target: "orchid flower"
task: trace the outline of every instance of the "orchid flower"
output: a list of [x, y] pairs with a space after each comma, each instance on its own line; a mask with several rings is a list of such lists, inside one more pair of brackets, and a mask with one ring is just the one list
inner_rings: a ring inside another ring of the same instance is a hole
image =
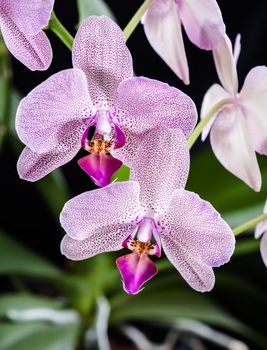
[[[261, 237], [260, 248], [261, 255], [264, 263], [267, 268], [267, 220], [263, 220], [256, 225], [255, 232], [255, 238], [258, 239]], [[263, 212], [265, 215], [267, 212], [267, 199], [266, 201]]]
[[144, 30], [148, 40], [153, 48], [166, 63], [185, 84], [189, 84], [189, 71], [182, 34], [182, 26], [183, 26], [190, 40], [197, 46], [202, 49], [209, 50], [214, 49], [223, 38], [225, 31], [225, 27], [220, 10], [217, 4], [216, 0], [153, 0], [151, 5], [144, 16], [142, 21], [144, 25]]
[[104, 188], [83, 193], [68, 201], [65, 205], [60, 216], [61, 224], [67, 233], [64, 237], [61, 244], [61, 251], [67, 257], [73, 260], [83, 260], [100, 253], [114, 251], [124, 248], [129, 249], [132, 253], [119, 257], [116, 262], [123, 280], [124, 290], [130, 294], [138, 293], [143, 284], [157, 273], [156, 264], [149, 258], [153, 256], [160, 257], [162, 248], [170, 261], [192, 288], [202, 292], [211, 290], [214, 285], [215, 279], [212, 267], [220, 266], [229, 260], [233, 252], [235, 239], [230, 228], [210, 203], [201, 199], [197, 194], [184, 190], [189, 170], [189, 153], [184, 134], [180, 129], [161, 128], [146, 132], [139, 140], [135, 159], [128, 155], [132, 167], [130, 181], [113, 183]]
[[[23, 99], [18, 108], [16, 120], [16, 126], [19, 137], [27, 146], [23, 151], [18, 162], [18, 170], [20, 177], [30, 181], [35, 181], [41, 178], [56, 168], [70, 161], [77, 153], [81, 147], [90, 153], [78, 161], [81, 168], [88, 174], [98, 186], [104, 186], [108, 184], [112, 176], [123, 163], [110, 155], [113, 150], [122, 147], [126, 141], [125, 133], [142, 134], [159, 125], [165, 125], [171, 127], [179, 127], [183, 130], [184, 134], [188, 136], [194, 127], [197, 117], [196, 109], [193, 101], [179, 90], [161, 82], [142, 77], [130, 78], [132, 74], [132, 61], [130, 53], [125, 44], [123, 33], [115, 23], [106, 17], [92, 17], [87, 18], [80, 28], [75, 38], [73, 48], [73, 64], [74, 68], [65, 70], [55, 74], [38, 86]], [[91, 127], [95, 127], [94, 135], [90, 137]], [[136, 150], [132, 149], [133, 157]]]
[[46, 35], [43, 30], [48, 24], [54, 4], [54, 0], [33, 0], [29, 1], [21, 0], [0, 0], [0, 27], [3, 38], [8, 49], [15, 57], [31, 70], [45, 70], [50, 66], [52, 59], [52, 51], [50, 43]]
[[237, 36], [234, 51], [232, 53], [232, 45], [227, 35], [224, 41], [213, 51], [214, 59], [217, 72], [222, 85], [215, 84], [210, 87], [204, 97], [201, 113], [202, 118], [215, 104], [224, 99], [230, 99], [229, 103], [220, 108], [213, 118], [203, 131], [202, 138], [204, 141], [211, 129], [210, 140], [211, 146], [215, 155], [225, 168], [239, 178], [256, 191], [259, 191], [261, 187], [261, 176], [255, 152], [266, 155], [267, 153], [267, 122], [266, 118], [267, 100], [267, 68], [264, 66], [258, 66], [254, 68], [249, 72], [239, 93], [238, 92], [238, 81], [237, 77], [236, 64], [240, 51], [240, 36]]

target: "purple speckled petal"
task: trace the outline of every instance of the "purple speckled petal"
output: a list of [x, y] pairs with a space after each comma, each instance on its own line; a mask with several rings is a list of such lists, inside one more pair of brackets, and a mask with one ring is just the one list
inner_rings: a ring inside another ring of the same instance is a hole
[[84, 126], [83, 118], [91, 116], [93, 106], [88, 93], [86, 78], [83, 72], [78, 69], [68, 69], [55, 74], [31, 91], [20, 103], [17, 111], [16, 122], [16, 127], [18, 135], [23, 142], [34, 151], [39, 153], [48, 152], [58, 145], [66, 136], [71, 144], [73, 136], [76, 142], [76, 136], [73, 130], [79, 124]]
[[83, 131], [81, 127], [77, 126], [76, 130], [73, 130], [73, 134], [70, 143], [68, 137], [61, 141], [55, 148], [50, 151], [46, 153], [37, 153], [33, 152], [29, 147], [25, 147], [20, 156], [17, 164], [17, 168], [20, 178], [30, 181], [36, 181], [40, 179], [55, 169], [65, 164], [74, 158], [80, 148], [80, 139]]
[[[213, 84], [208, 90], [204, 96], [201, 108], [201, 111], [200, 116], [202, 120], [206, 115], [218, 102], [226, 98], [229, 98], [230, 96], [220, 85], [216, 84]], [[209, 122], [203, 129], [201, 137], [202, 141], [204, 141], [208, 135], [212, 126], [213, 123], [218, 113], [218, 111], [214, 116]]]
[[118, 91], [118, 97], [116, 102], [117, 114], [119, 119], [120, 125], [122, 125], [128, 130], [134, 133], [142, 133], [150, 130], [158, 126], [164, 126], [172, 128], [180, 128], [186, 136], [190, 135], [197, 121], [197, 113], [195, 105], [191, 98], [179, 90], [159, 81], [142, 77], [135, 77], [123, 81], [120, 85]]
[[217, 0], [176, 0], [178, 7], [180, 16], [186, 32], [190, 40], [196, 45], [200, 48], [208, 50], [215, 48], [222, 39], [225, 33], [225, 24], [224, 24], [220, 9], [216, 1]]
[[221, 110], [213, 124], [211, 131], [210, 138], [212, 149], [217, 158], [226, 169], [245, 182], [249, 186], [256, 191], [259, 191], [261, 187], [261, 176], [255, 152], [254, 152], [253, 148], [247, 127], [245, 117], [239, 106], [233, 105], [228, 105]]
[[246, 116], [246, 122], [248, 127], [248, 131], [255, 150], [261, 154], [267, 155], [267, 123], [266, 119], [267, 103], [267, 66], [259, 66], [252, 69], [248, 74], [245, 80], [244, 84], [240, 93], [240, 100], [244, 108], [244, 112]]
[[86, 156], [78, 160], [78, 163], [83, 170], [89, 175], [97, 186], [103, 187], [109, 184], [114, 173], [121, 167], [122, 163], [121, 161], [105, 153], [96, 154], [94, 153]]
[[157, 274], [157, 268], [153, 261], [151, 261], [147, 254], [142, 254], [141, 257], [138, 253], [134, 252], [120, 257], [116, 260], [117, 267], [119, 268], [123, 281], [123, 286], [125, 291], [129, 294], [137, 294], [144, 283], [150, 279]]
[[0, 16], [0, 25], [2, 34], [6, 45], [9, 51], [20, 61], [32, 71], [39, 70], [46, 70], [50, 66], [52, 59], [52, 49], [49, 41], [45, 33], [42, 31], [30, 36], [20, 31], [18, 27], [11, 21], [9, 17], [1, 13]]
[[122, 249], [122, 243], [129, 234], [134, 228], [136, 224], [115, 224], [113, 225], [108, 225], [104, 227], [100, 227], [94, 230], [92, 234], [89, 238], [82, 240], [76, 240], [72, 238], [68, 235], [65, 235], [61, 243], [61, 252], [68, 258], [72, 260], [81, 260], [86, 259], [101, 253], [115, 251]]
[[143, 206], [148, 212], [153, 211], [156, 213], [161, 213], [168, 207], [172, 194], [175, 189], [184, 187], [187, 180], [189, 169], [189, 152], [185, 137], [180, 129], [157, 128], [147, 133], [134, 137], [130, 134], [124, 147], [114, 152], [116, 156], [132, 169], [130, 178], [139, 182], [141, 189], [141, 194], [140, 199]]
[[80, 27], [76, 35], [73, 46], [73, 63], [74, 67], [81, 68], [85, 73], [87, 77], [89, 91], [94, 104], [102, 104], [106, 102], [112, 104], [116, 95], [119, 83], [124, 79], [133, 76], [132, 60], [131, 55], [125, 43], [123, 33], [117, 24], [110, 19], [104, 16], [99, 17], [91, 16], [84, 21]]
[[266, 267], [267, 267], [267, 234], [265, 233], [261, 239], [260, 246], [260, 250], [263, 261]]
[[160, 233], [163, 249], [167, 257], [192, 288], [202, 292], [212, 290], [214, 283], [214, 275], [211, 267], [216, 267], [228, 262], [234, 250], [235, 240], [234, 236], [230, 228], [217, 211], [212, 207], [210, 203], [201, 199], [197, 194], [180, 189], [174, 192], [170, 205], [164, 214], [158, 217], [162, 229]]
[[17, 26], [19, 30], [27, 36], [31, 36], [36, 34], [40, 32], [43, 28], [47, 26], [49, 21], [54, 4], [54, 0], [33, 0], [29, 1], [21, 0], [1, 0], [0, 5], [0, 17], [5, 16], [9, 17], [9, 21], [13, 22], [13, 25]]
[[185, 84], [189, 84], [189, 71], [182, 34], [180, 17], [179, 19], [177, 4], [172, 0], [154, 0], [145, 15], [143, 21], [145, 34], [151, 46], [166, 63]]
[[138, 183], [134, 181], [115, 183], [99, 189], [83, 193], [71, 199], [65, 204], [60, 216], [60, 220], [61, 224], [68, 234], [74, 239], [83, 240], [93, 236], [95, 231], [99, 231], [103, 230], [107, 227], [114, 229], [119, 225], [135, 223], [141, 210], [139, 201], [140, 187]]
[[213, 56], [216, 69], [219, 78], [223, 86], [230, 94], [235, 95], [238, 90], [238, 80], [236, 68], [236, 64], [235, 59], [233, 55], [232, 44], [230, 40], [226, 34], [223, 41], [213, 50]]

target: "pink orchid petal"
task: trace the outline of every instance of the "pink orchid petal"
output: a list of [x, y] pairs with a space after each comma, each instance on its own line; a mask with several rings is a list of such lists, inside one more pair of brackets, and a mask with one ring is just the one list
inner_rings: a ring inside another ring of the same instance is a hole
[[252, 69], [248, 74], [245, 80], [244, 84], [240, 93], [240, 100], [244, 109], [244, 113], [246, 117], [246, 121], [250, 137], [254, 148], [258, 153], [262, 154], [267, 155], [267, 124], [266, 120], [267, 102], [267, 66], [259, 66]]
[[185, 84], [189, 84], [189, 73], [187, 60], [183, 40], [180, 20], [177, 9], [177, 4], [172, 0], [154, 0], [146, 14], [143, 21], [145, 33], [150, 44], [157, 53]]
[[150, 279], [158, 273], [157, 268], [153, 262], [149, 258], [146, 253], [140, 256], [135, 252], [122, 256], [117, 259], [116, 263], [120, 271], [123, 281], [123, 286], [125, 291], [129, 294], [137, 294], [144, 283]]
[[234, 45], [233, 54], [235, 65], [236, 66], [238, 61], [241, 50], [241, 36], [239, 33], [236, 37]]
[[102, 187], [107, 186], [110, 182], [113, 175], [122, 165], [121, 161], [105, 153], [96, 154], [90, 154], [78, 160], [78, 163], [83, 170], [90, 176], [96, 185]]
[[0, 8], [0, 16], [5, 13], [5, 16], [9, 17], [9, 21], [13, 23], [19, 30], [27, 36], [31, 36], [36, 34], [40, 32], [43, 28], [47, 26], [49, 21], [54, 4], [54, 0], [33, 0], [29, 1], [21, 0], [5, 0], [1, 1]]
[[115, 98], [119, 84], [123, 79], [133, 76], [132, 60], [130, 52], [126, 46], [124, 37], [122, 32], [118, 25], [108, 18], [104, 16], [99, 17], [91, 16], [86, 19], [79, 28], [74, 41], [72, 54], [74, 67], [81, 68], [85, 73], [87, 78], [90, 95], [94, 104], [107, 102], [111, 105]]
[[49, 41], [45, 33], [42, 31], [30, 36], [21, 31], [9, 17], [4, 14], [0, 14], [0, 25], [3, 38], [8, 49], [15, 57], [32, 71], [39, 70], [46, 70], [50, 66], [52, 59], [52, 49]]
[[267, 267], [267, 234], [265, 233], [261, 239], [260, 246], [260, 250], [263, 261], [266, 267]]
[[122, 242], [129, 234], [134, 228], [135, 224], [115, 224], [95, 229], [91, 236], [87, 239], [81, 240], [76, 240], [67, 235], [64, 236], [61, 243], [61, 253], [71, 260], [84, 260], [101, 253], [115, 251], [122, 249]]
[[127, 138], [127, 142], [123, 148], [115, 152], [116, 157], [118, 157], [127, 165], [131, 167], [131, 173], [130, 178], [139, 182], [141, 190], [140, 200], [143, 206], [148, 212], [152, 210], [155, 214], [163, 212], [168, 206], [171, 199], [172, 194], [175, 189], [184, 187], [188, 176], [190, 159], [189, 158], [189, 152], [185, 137], [180, 129], [157, 128], [143, 135], [133, 138], [134, 142], [129, 144], [132, 138]]
[[234, 236], [230, 228], [217, 211], [213, 208], [209, 202], [203, 200], [195, 193], [180, 189], [175, 191], [172, 197], [171, 203], [165, 213], [158, 217], [159, 222], [163, 228], [160, 233], [163, 249], [167, 257], [192, 288], [202, 292], [212, 290], [214, 283], [214, 276], [212, 268], [219, 266], [228, 262], [234, 250], [235, 240]]
[[222, 84], [226, 91], [233, 95], [237, 94], [238, 88], [238, 80], [235, 60], [233, 54], [231, 41], [226, 34], [223, 41], [213, 50], [213, 56], [216, 69], [219, 78]]
[[213, 151], [217, 158], [226, 169], [245, 182], [249, 186], [256, 191], [259, 191], [261, 187], [261, 176], [257, 160], [248, 132], [246, 124], [245, 117], [239, 107], [234, 105], [223, 107], [212, 126], [210, 140]]
[[[218, 102], [226, 98], [229, 98], [230, 96], [220, 85], [216, 84], [213, 84], [208, 90], [204, 96], [201, 108], [200, 118], [203, 119], [211, 110]], [[202, 141], [204, 141], [208, 135], [215, 119], [219, 111], [218, 111], [205, 127], [203, 129], [201, 137]]]
[[135, 77], [123, 81], [120, 85], [118, 91], [118, 97], [116, 102], [117, 112], [120, 124], [133, 133], [142, 133], [150, 130], [158, 126], [164, 126], [172, 128], [180, 128], [187, 137], [193, 130], [197, 120], [197, 113], [195, 105], [191, 98], [179, 90], [164, 83], [143, 77]]
[[60, 216], [60, 221], [62, 226], [68, 234], [74, 239], [83, 240], [93, 236], [95, 231], [104, 231], [106, 227], [116, 227], [122, 224], [130, 224], [136, 221], [140, 212], [140, 203], [139, 201], [140, 187], [138, 183], [134, 181], [130, 181], [126, 182], [114, 183], [100, 189], [83, 193], [71, 199], [65, 204]]
[[179, 14], [182, 22], [184, 26], [186, 32], [190, 40], [197, 46], [202, 49], [210, 50], [215, 48], [220, 42], [222, 40], [225, 33], [225, 27], [219, 6], [215, 0], [176, 0], [179, 10]]
[[[77, 139], [72, 130], [84, 124], [82, 119], [91, 116], [92, 104], [88, 92], [86, 78], [83, 72], [78, 69], [68, 69], [55, 74], [31, 91], [20, 103], [17, 111], [16, 122], [16, 130], [21, 140], [34, 151], [40, 153], [48, 152], [57, 146], [64, 139], [68, 136], [70, 144], [73, 138]], [[80, 134], [81, 139], [83, 134]]]
[[47, 153], [37, 153], [33, 152], [29, 147], [25, 147], [20, 156], [17, 164], [17, 168], [20, 178], [24, 179], [28, 181], [36, 181], [40, 179], [57, 168], [65, 164], [74, 158], [80, 148], [80, 135], [82, 132], [79, 127], [76, 131], [74, 131], [71, 139], [71, 143], [68, 137], [62, 141], [53, 149]]

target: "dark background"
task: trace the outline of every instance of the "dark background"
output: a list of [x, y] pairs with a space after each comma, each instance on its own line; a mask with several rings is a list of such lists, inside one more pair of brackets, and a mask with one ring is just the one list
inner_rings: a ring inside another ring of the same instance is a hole
[[[2, 201], [0, 225], [4, 230], [15, 237], [28, 246], [59, 264], [63, 264], [64, 259], [59, 255], [59, 246], [61, 239], [59, 224], [50, 214], [35, 186], [18, 178], [16, 167], [17, 156], [7, 141], [0, 156], [1, 164], [1, 195]], [[135, 75], [142, 75], [169, 83], [187, 93], [195, 102], [199, 111], [204, 94], [213, 83], [218, 81], [211, 53], [197, 48], [184, 36], [185, 43], [190, 72], [190, 85], [186, 86], [182, 83], [152, 49], [147, 41], [142, 26], [140, 24], [127, 43], [133, 57]], [[237, 34], [241, 32], [241, 39], [242, 49], [238, 64], [239, 81], [241, 86], [246, 75], [254, 66], [267, 64], [267, 50], [266, 46], [267, 30], [267, 0], [245, 1], [240, 0], [230, 1], [221, 0], [217, 2], [221, 9], [230, 39], [234, 41]], [[48, 32], [54, 54], [52, 65], [46, 72], [31, 72], [19, 62], [12, 58], [12, 64], [14, 75], [14, 86], [23, 97], [33, 88], [54, 73], [60, 70], [71, 67], [71, 53], [59, 40], [53, 33]], [[70, 197], [95, 187], [88, 176], [82, 172], [75, 160], [63, 167], [70, 191]], [[58, 17], [71, 33], [75, 36], [75, 27], [78, 21], [75, 1], [56, 0], [55, 11]], [[107, 1], [118, 20], [120, 27], [124, 28], [142, 1], [123, 1], [109, 0]], [[251, 261], [247, 261], [245, 266], [241, 266], [241, 262], [232, 268], [242, 271], [244, 275], [250, 275], [250, 282], [253, 283], [253, 270], [259, 266], [263, 277], [265, 272], [259, 254], [251, 257]], [[193, 157], [201, 147], [208, 147], [208, 141], [203, 145], [198, 141], [193, 151]], [[239, 316], [249, 319], [248, 312], [244, 309], [239, 311]], [[258, 320], [258, 326], [263, 330], [265, 326]], [[234, 301], [231, 307], [235, 311]], [[261, 283], [266, 286], [264, 279]]]

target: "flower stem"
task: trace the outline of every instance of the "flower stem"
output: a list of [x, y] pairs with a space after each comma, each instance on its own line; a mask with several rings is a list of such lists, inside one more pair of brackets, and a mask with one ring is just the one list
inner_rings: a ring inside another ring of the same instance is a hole
[[149, 7], [152, 1], [153, 0], [145, 0], [134, 15], [125, 28], [123, 32], [126, 40], [127, 41], [133, 32], [136, 28], [142, 17], [145, 13]]
[[212, 118], [223, 106], [232, 102], [232, 100], [228, 98], [229, 99], [224, 99], [215, 104], [211, 109], [203, 118], [197, 125], [196, 127], [190, 136], [188, 140], [188, 146], [190, 150], [193, 145], [201, 133], [203, 129], [209, 122]]
[[0, 77], [2, 81], [2, 92], [1, 90], [2, 98], [2, 103], [0, 109], [0, 148], [1, 148], [8, 130], [9, 117], [10, 111], [11, 99], [10, 88], [11, 74], [9, 65], [10, 61], [9, 55], [7, 50], [3, 43], [0, 40]]
[[73, 40], [74, 40], [72, 36], [62, 24], [56, 16], [53, 10], [47, 29], [48, 28], [49, 29], [56, 34], [61, 41], [66, 45], [66, 47], [72, 50]]
[[267, 213], [266, 213], [264, 214], [263, 214], [239, 226], [238, 226], [235, 228], [233, 230], [234, 235], [236, 236], [254, 227], [255, 225], [264, 220], [267, 219]]

